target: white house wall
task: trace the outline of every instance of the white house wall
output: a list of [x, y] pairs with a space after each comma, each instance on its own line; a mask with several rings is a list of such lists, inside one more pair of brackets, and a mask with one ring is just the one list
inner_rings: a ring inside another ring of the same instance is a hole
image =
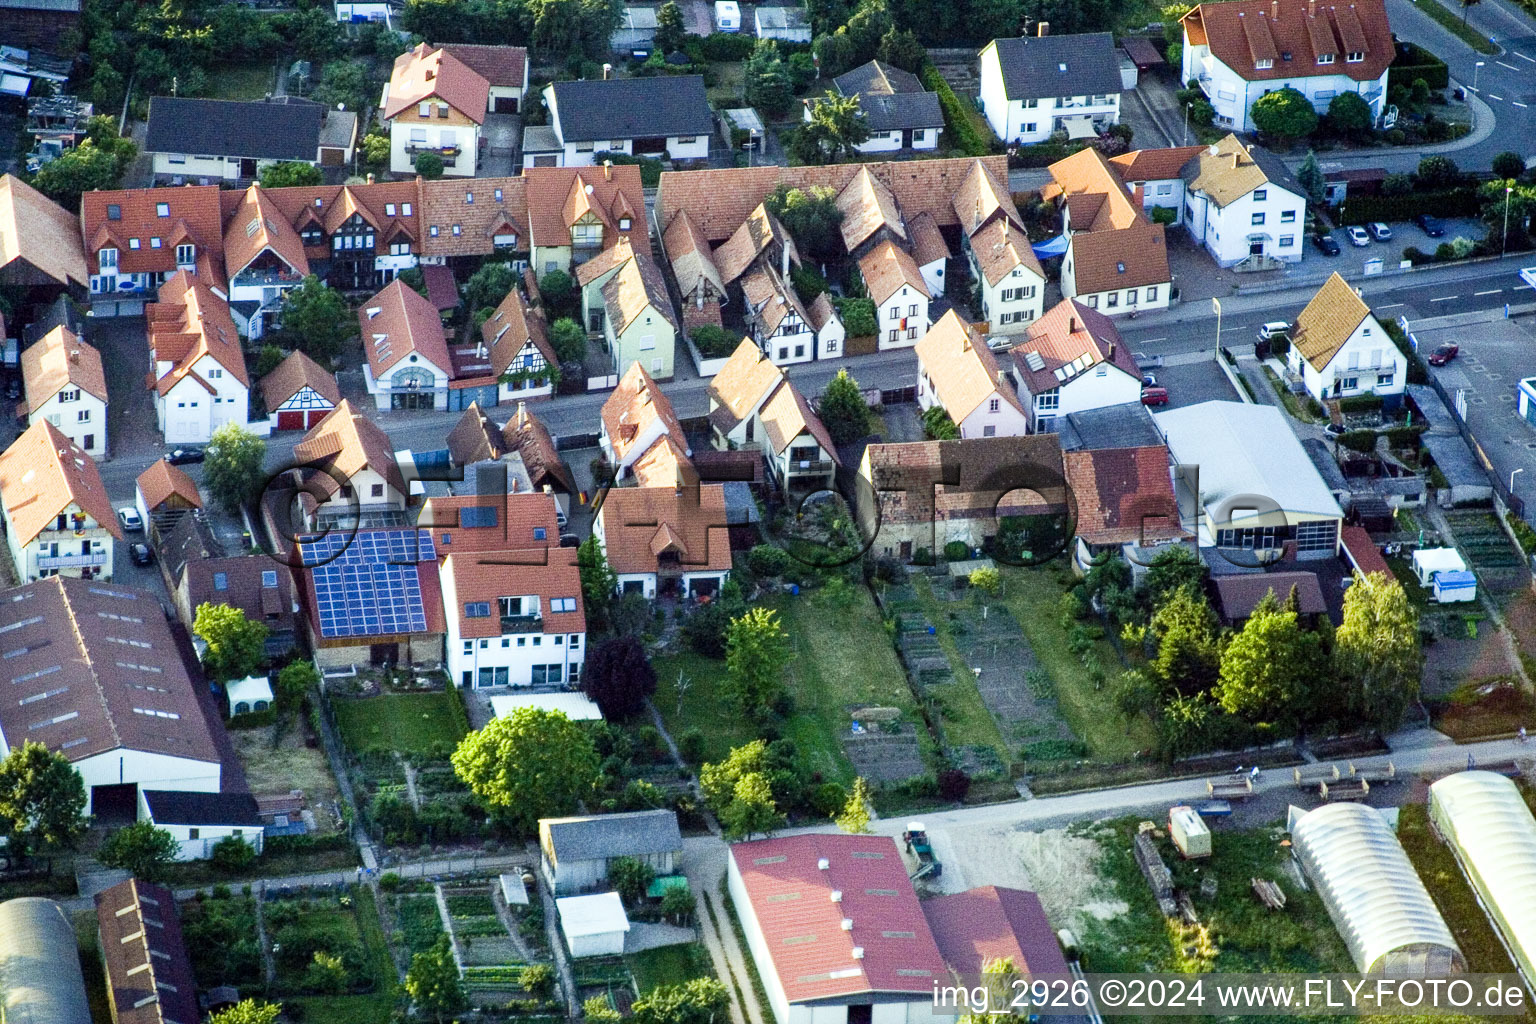
[[[59, 392], [28, 414], [28, 426], [33, 425], [41, 419], [47, 419], [74, 443], [91, 455], [99, 458], [107, 453], [107, 403], [96, 396], [70, 385], [67, 390], [79, 390], [79, 398], [70, 402], [61, 402]], [[79, 417], [82, 412], [87, 414], [87, 419], [82, 422]], [[89, 437], [91, 444], [85, 443]]]
[[[134, 784], [142, 788], [197, 792], [220, 792], [220, 764], [122, 748], [118, 748], [72, 763], [85, 785], [89, 798], [94, 787]], [[87, 813], [93, 813], [93, 808], [87, 807]]]
[[[879, 304], [876, 311], [879, 328], [878, 341], [879, 350], [913, 347], [924, 337], [929, 327], [928, 310], [928, 298], [909, 285], [905, 285]], [[895, 338], [890, 335], [892, 331], [897, 331]]]
[[[1181, 82], [1197, 78], [1215, 110], [1216, 124], [1241, 132], [1253, 131], [1250, 114], [1253, 104], [1266, 93], [1290, 87], [1303, 94], [1319, 114], [1325, 113], [1333, 98], [1345, 92], [1356, 92], [1368, 103], [1374, 117], [1379, 117], [1383, 110], [1387, 73], [1385, 69], [1378, 79], [1359, 83], [1344, 73], [1315, 75], [1249, 82], [1203, 45], [1190, 45], [1186, 31]], [[1348, 67], [1341, 60], [1335, 67]]]
[[[1305, 236], [1305, 201], [1303, 197], [1273, 183], [1268, 184], [1222, 207], [1218, 207], [1202, 193], [1190, 193], [1185, 200], [1185, 211], [1190, 232], [1201, 241], [1218, 264], [1226, 268], [1250, 256], [1250, 236], [1262, 235], [1263, 255], [1289, 262], [1301, 261]], [[1254, 224], [1254, 218], [1262, 214], [1263, 224]], [[1266, 198], [1261, 200], [1254, 198], [1261, 190]]]

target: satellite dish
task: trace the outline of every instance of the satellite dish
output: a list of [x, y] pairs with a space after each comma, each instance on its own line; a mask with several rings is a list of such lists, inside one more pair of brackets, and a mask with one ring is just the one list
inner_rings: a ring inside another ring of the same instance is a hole
[[594, 188], [592, 184], [588, 183], [589, 184], [585, 184], [584, 189], [585, 194], [592, 195], [594, 191]]

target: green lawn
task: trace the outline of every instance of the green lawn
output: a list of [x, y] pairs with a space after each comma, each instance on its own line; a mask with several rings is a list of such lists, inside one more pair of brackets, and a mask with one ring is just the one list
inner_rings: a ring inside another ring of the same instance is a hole
[[211, 72], [208, 77], [208, 95], [212, 98], [231, 100], [260, 100], [272, 91], [274, 84], [274, 68], [271, 62], [251, 65], [223, 67]]
[[[1152, 723], [1143, 717], [1132, 723], [1130, 730], [1112, 706], [1110, 685], [1096, 691], [1081, 661], [1069, 650], [1067, 632], [1061, 627], [1059, 605], [1064, 586], [1057, 581], [1055, 568], [1002, 568], [1006, 586], [1004, 602], [1022, 627], [1041, 666], [1049, 673], [1055, 686], [1059, 713], [1095, 758], [1112, 760], [1128, 758], [1137, 751], [1154, 747], [1156, 739]], [[1118, 677], [1120, 660], [1113, 645], [1106, 639], [1097, 642], [1097, 655], [1111, 683]]]
[[1414, 6], [1480, 53], [1485, 54], [1495, 54], [1499, 52], [1499, 47], [1472, 27], [1463, 23], [1462, 17], [1437, 0], [1411, 0]]
[[[899, 708], [905, 721], [916, 722], [925, 750], [930, 744], [878, 609], [867, 589], [857, 585], [846, 591], [847, 602], [835, 607], [822, 592], [798, 597], [785, 597], [772, 601], [791, 640], [793, 653], [786, 682], [794, 701], [794, 712], [784, 724], [783, 735], [795, 742], [807, 771], [821, 771], [828, 780], [851, 784], [853, 774], [838, 737], [851, 726], [850, 707], [874, 705]], [[731, 748], [755, 738], [758, 731], [729, 708], [721, 693], [726, 668], [723, 661], [714, 661], [686, 651], [653, 659], [659, 682], [655, 702], [674, 737], [692, 725], [704, 729], [706, 760], [720, 760]], [[680, 708], [676, 689], [680, 673], [687, 683]]]
[[468, 730], [458, 696], [452, 690], [433, 693], [398, 694], [359, 699], [335, 699], [332, 706], [343, 741], [354, 752], [372, 749], [381, 749], [406, 753], [429, 753], [439, 746], [455, 746]]
[[374, 992], [365, 994], [334, 997], [326, 996], [310, 996], [291, 998], [283, 1001], [303, 1007], [304, 1020], [319, 1021], [328, 1024], [371, 1024], [390, 1019], [396, 1007], [398, 979], [382, 928], [372, 892], [363, 886], [351, 889], [353, 898], [352, 917], [356, 935], [362, 942], [369, 967], [374, 979]]
[[743, 96], [745, 72], [745, 62], [716, 62], [711, 65], [716, 84], [707, 88], [707, 98], [713, 107], [725, 104], [734, 107]]
[[972, 746], [987, 746], [995, 749], [1005, 769], [1013, 760], [1009, 746], [982, 700], [973, 676], [958, 648], [946, 611], [949, 607], [934, 596], [928, 578], [918, 576], [913, 578], [913, 589], [928, 621], [937, 627], [939, 642], [950, 662], [954, 681], [929, 687], [929, 693], [940, 709], [945, 742], [951, 747]]
[[627, 956], [626, 961], [635, 981], [637, 990], [643, 997], [658, 987], [681, 984], [695, 978], [712, 977], [713, 973], [703, 945], [696, 942], [651, 949]]

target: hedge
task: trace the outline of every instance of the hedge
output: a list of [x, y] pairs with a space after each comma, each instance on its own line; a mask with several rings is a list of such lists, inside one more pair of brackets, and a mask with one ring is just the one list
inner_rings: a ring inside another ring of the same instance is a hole
[[1446, 89], [1449, 85], [1449, 72], [1446, 63], [1429, 51], [1412, 43], [1398, 42], [1397, 55], [1388, 70], [1388, 90], [1399, 85], [1411, 90], [1413, 81], [1422, 78], [1432, 90]]
[[1428, 214], [1441, 218], [1474, 217], [1480, 214], [1483, 202], [1474, 188], [1458, 188], [1452, 190], [1429, 192], [1418, 192], [1400, 196], [1350, 196], [1343, 205], [1349, 223], [1408, 221], [1421, 214]]
[[945, 119], [949, 145], [960, 151], [966, 156], [976, 157], [989, 155], [992, 151], [991, 140], [982, 136], [964, 107], [963, 103], [944, 79], [935, 66], [930, 63], [923, 66], [921, 79], [925, 87], [938, 95]]
[[1339, 400], [1340, 412], [1353, 413], [1361, 413], [1379, 411], [1383, 405], [1383, 400], [1380, 395], [1372, 394], [1345, 397]]

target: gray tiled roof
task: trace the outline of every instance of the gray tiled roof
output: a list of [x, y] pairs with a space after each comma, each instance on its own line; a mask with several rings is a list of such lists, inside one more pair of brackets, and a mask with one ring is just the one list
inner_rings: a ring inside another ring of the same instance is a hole
[[1087, 33], [1072, 35], [996, 39], [995, 43], [1006, 95], [1010, 100], [1075, 95], [1089, 95], [1121, 92], [1120, 59], [1110, 33]]
[[1070, 413], [1057, 420], [1062, 449], [1066, 451], [1112, 449], [1163, 445], [1163, 435], [1158, 431], [1147, 408], [1139, 402], [1129, 403]]
[[246, 102], [159, 96], [151, 99], [145, 150], [152, 153], [173, 153], [281, 160], [316, 161], [324, 106], [307, 102]]
[[565, 142], [682, 136], [708, 136], [712, 129], [712, 121], [702, 76], [668, 77], [557, 82], [552, 86], [562, 135]]
[[874, 132], [944, 127], [944, 121], [937, 94], [924, 91], [919, 79], [910, 73], [872, 60], [834, 79], [834, 85], [843, 96], [858, 95], [867, 125]]
[[656, 854], [681, 850], [682, 842], [675, 812], [668, 810], [652, 810], [583, 817], [544, 819], [540, 821], [541, 834], [547, 832], [558, 862], [604, 859], [623, 856]]

